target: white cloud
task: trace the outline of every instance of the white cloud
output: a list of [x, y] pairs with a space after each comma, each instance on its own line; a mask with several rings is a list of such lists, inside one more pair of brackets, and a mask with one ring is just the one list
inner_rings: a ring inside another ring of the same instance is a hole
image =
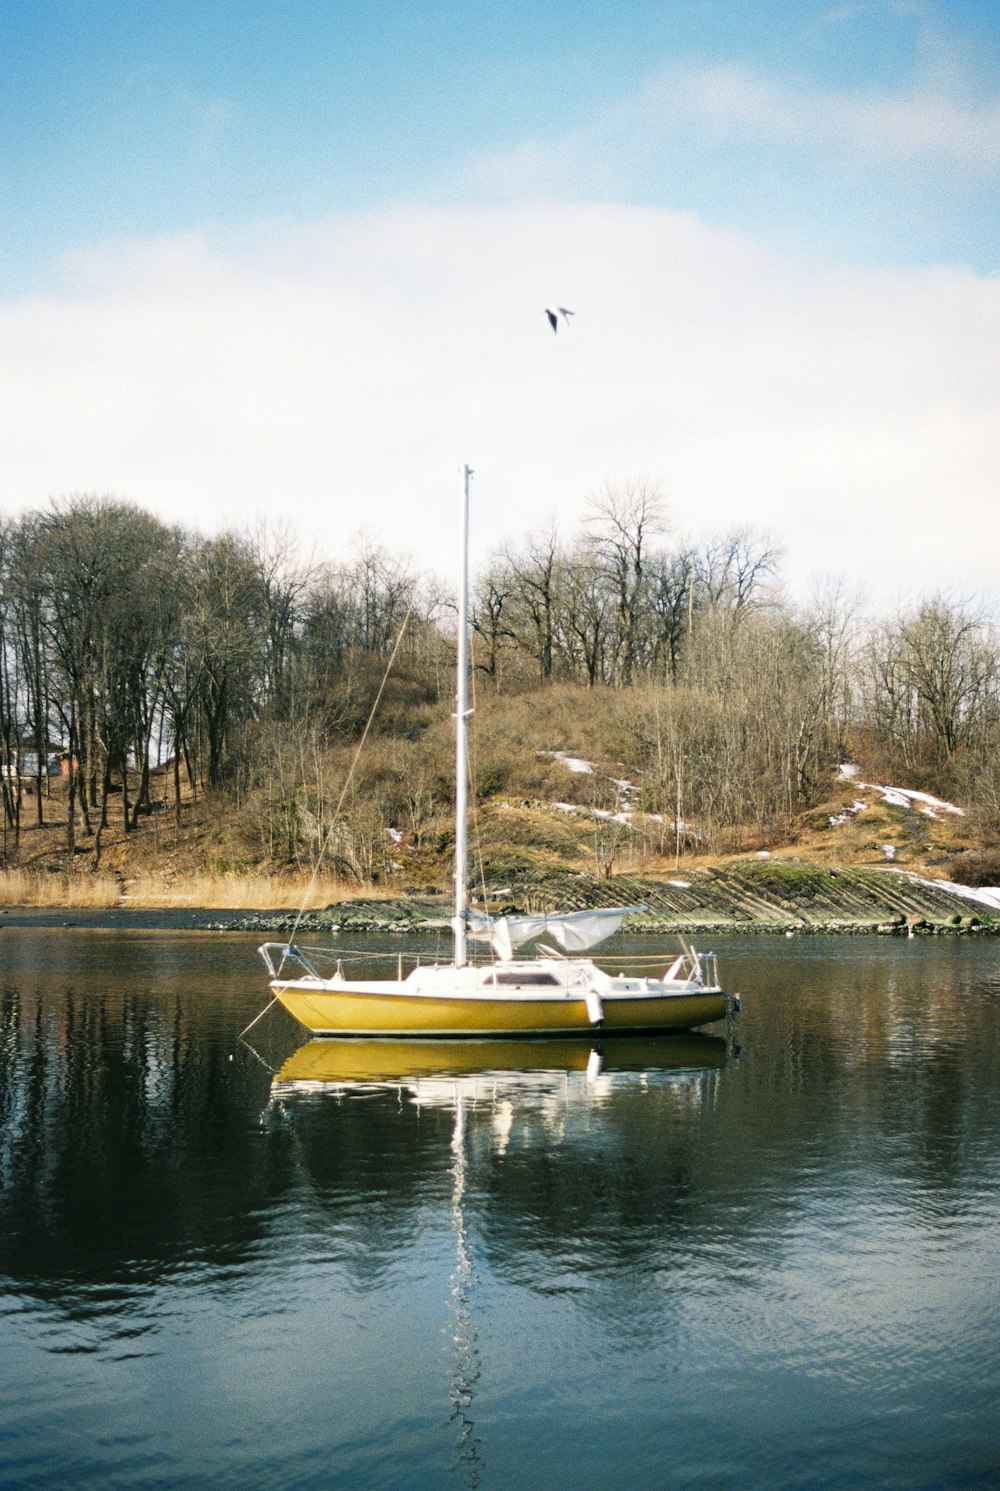
[[[306, 540], [332, 556], [362, 523], [442, 571], [450, 568], [459, 465], [476, 467], [477, 547], [514, 535], [556, 511], [575, 523], [587, 492], [607, 480], [651, 475], [668, 491], [678, 528], [699, 532], [742, 521], [773, 530], [788, 543], [788, 569], [799, 580], [820, 569], [868, 579], [878, 595], [947, 585], [984, 590], [992, 584], [997, 471], [1000, 461], [1000, 284], [960, 270], [809, 269], [787, 265], [739, 234], [710, 229], [690, 214], [607, 205], [526, 206], [485, 209], [401, 209], [334, 219], [307, 229], [269, 225], [235, 249], [194, 236], [105, 249], [73, 264], [62, 294], [0, 305], [0, 392], [6, 419], [0, 454], [0, 502], [8, 511], [81, 489], [130, 496], [169, 517], [209, 527], [267, 512], [289, 518]], [[572, 325], [552, 336], [541, 309], [554, 300], [577, 311]]]
[[[576, 198], [622, 194], [623, 183], [635, 191], [682, 178], [685, 166], [695, 174], [710, 166], [713, 152], [723, 147], [741, 150], [749, 170], [762, 170], [761, 148], [777, 147], [783, 152], [777, 180], [788, 186], [802, 167], [849, 166], [853, 172], [897, 173], [900, 181], [926, 187], [929, 180], [954, 190], [995, 177], [1000, 169], [1000, 95], [992, 75], [924, 26], [910, 82], [893, 87], [835, 88], [816, 79], [768, 74], [742, 60], [710, 65], [672, 63], [653, 70], [635, 90], [581, 127], [556, 138], [526, 140], [512, 150], [483, 155], [471, 162], [463, 182], [468, 190], [498, 195], [545, 191]], [[882, 174], [879, 189], [890, 189]]]
[[686, 115], [700, 120], [721, 135], [741, 133], [760, 139], [778, 141], [801, 149], [842, 151], [867, 162], [932, 160], [992, 175], [1000, 168], [1000, 97], [977, 103], [944, 79], [930, 78], [904, 93], [834, 91], [770, 78], [741, 64], [707, 69], [685, 77], [660, 80], [650, 91], [646, 109], [662, 108], [665, 120]]

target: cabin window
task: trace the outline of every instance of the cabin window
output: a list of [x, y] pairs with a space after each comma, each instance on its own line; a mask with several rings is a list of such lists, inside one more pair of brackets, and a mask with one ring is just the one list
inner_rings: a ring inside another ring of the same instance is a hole
[[552, 973], [546, 972], [522, 971], [506, 971], [502, 970], [493, 974], [487, 975], [483, 982], [487, 986], [525, 987], [530, 986], [559, 986], [559, 981]]

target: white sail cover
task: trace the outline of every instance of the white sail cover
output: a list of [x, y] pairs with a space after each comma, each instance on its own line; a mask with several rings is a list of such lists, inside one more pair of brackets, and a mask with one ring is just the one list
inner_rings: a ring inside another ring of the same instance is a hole
[[506, 960], [513, 956], [514, 949], [544, 934], [548, 936], [566, 952], [581, 952], [604, 940], [619, 929], [625, 916], [631, 913], [642, 913], [648, 909], [644, 904], [623, 907], [533, 915], [517, 915], [493, 918], [479, 911], [468, 911], [468, 931], [471, 936], [490, 941], [498, 957]]

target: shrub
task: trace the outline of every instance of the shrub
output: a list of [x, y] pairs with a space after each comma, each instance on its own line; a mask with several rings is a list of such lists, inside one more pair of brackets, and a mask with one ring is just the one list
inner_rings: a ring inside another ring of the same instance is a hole
[[947, 877], [953, 881], [973, 887], [1000, 887], [1000, 848], [985, 849], [968, 851], [953, 858], [946, 867]]

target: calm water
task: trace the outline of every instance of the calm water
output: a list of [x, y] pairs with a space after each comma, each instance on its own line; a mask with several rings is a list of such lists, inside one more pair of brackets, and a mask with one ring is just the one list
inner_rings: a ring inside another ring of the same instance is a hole
[[23, 1487], [605, 1488], [609, 1487], [1000, 1487], [1000, 940], [724, 940], [724, 968], [745, 997], [738, 1056], [710, 1037], [604, 1047], [564, 1045], [425, 1053], [332, 1044], [304, 1049], [288, 1018], [275, 1011], [251, 1033], [256, 1055], [235, 1038], [265, 999], [251, 939], [233, 936], [7, 928], [0, 933], [0, 1485]]

